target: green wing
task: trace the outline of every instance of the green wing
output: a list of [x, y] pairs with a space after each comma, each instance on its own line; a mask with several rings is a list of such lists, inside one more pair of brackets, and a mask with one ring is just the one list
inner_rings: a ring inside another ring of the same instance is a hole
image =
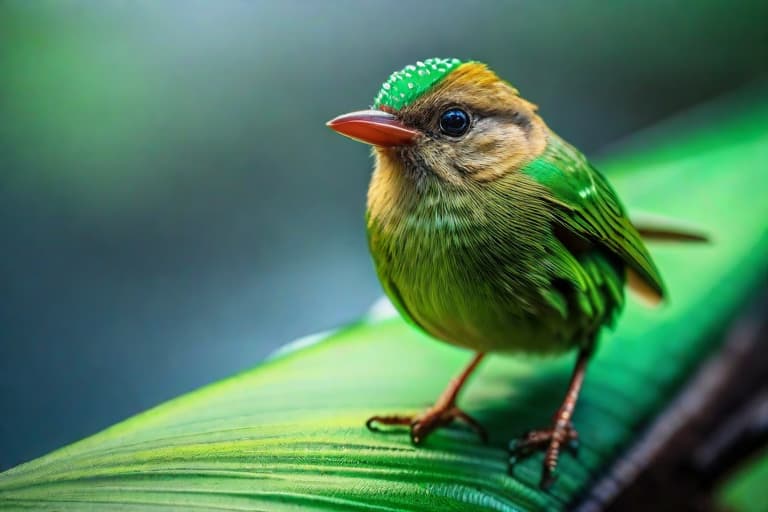
[[553, 193], [548, 199], [556, 205], [555, 216], [559, 225], [578, 237], [600, 246], [619, 257], [659, 298], [664, 297], [664, 286], [660, 275], [638, 232], [629, 219], [615, 192], [604, 176], [591, 165], [582, 153], [552, 133], [545, 152], [525, 168], [524, 172]]

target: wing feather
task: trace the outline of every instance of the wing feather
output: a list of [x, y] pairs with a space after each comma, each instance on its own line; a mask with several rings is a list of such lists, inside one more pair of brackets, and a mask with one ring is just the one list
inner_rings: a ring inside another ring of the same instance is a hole
[[619, 257], [645, 286], [645, 295], [655, 294], [659, 300], [665, 295], [664, 286], [660, 274], [638, 232], [631, 222], [617, 195], [605, 177], [589, 163], [582, 153], [552, 133], [547, 148], [543, 154], [523, 170], [539, 183], [545, 186], [552, 194], [547, 198], [555, 207], [555, 218], [560, 228], [564, 228], [573, 235], [586, 239]]

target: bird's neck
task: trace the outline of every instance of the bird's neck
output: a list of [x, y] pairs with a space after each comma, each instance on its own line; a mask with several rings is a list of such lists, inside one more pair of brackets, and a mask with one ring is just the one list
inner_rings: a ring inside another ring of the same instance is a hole
[[438, 178], [428, 172], [422, 172], [417, 169], [406, 169], [400, 158], [392, 152], [378, 150], [376, 154], [376, 164], [368, 191], [367, 204], [369, 223], [374, 223], [384, 230], [400, 229], [406, 226], [428, 229], [443, 222], [449, 217], [455, 217], [457, 206], [466, 198], [467, 190], [441, 182]]
[[541, 136], [541, 143], [524, 159], [505, 162], [505, 169], [495, 171], [496, 178], [490, 179], [470, 179], [448, 180], [443, 176], [430, 170], [416, 167], [401, 155], [397, 149], [379, 148], [374, 149], [375, 167], [368, 192], [367, 211], [369, 226], [374, 223], [386, 231], [401, 229], [407, 226], [428, 230], [454, 225], [478, 227], [483, 220], [484, 210], [495, 207], [499, 197], [506, 197], [506, 201], [524, 200], [525, 191], [535, 188], [526, 174], [519, 171], [546, 150], [552, 133], [542, 124], [545, 134]]

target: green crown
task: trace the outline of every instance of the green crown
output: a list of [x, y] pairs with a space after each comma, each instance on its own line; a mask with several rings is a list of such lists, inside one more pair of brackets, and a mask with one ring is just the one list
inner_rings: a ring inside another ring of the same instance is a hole
[[454, 69], [463, 63], [457, 58], [442, 59], [438, 58], [431, 58], [406, 67], [391, 74], [378, 93], [374, 100], [373, 108], [379, 108], [385, 106], [398, 110], [412, 103], [424, 93], [444, 78]]

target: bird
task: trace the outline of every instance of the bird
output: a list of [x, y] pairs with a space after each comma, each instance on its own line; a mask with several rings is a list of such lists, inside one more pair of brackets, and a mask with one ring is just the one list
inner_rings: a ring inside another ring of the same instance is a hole
[[552, 131], [539, 114], [538, 107], [481, 61], [433, 57], [393, 72], [380, 88], [370, 109], [337, 116], [326, 125], [342, 135], [371, 145], [375, 163], [367, 195], [366, 225], [369, 249], [383, 289], [404, 320], [436, 339], [475, 352], [467, 367], [449, 383], [434, 405], [417, 415], [382, 415], [370, 417], [365, 424], [374, 431], [387, 424], [408, 426], [412, 442], [418, 446], [435, 430], [457, 420], [468, 424], [484, 441], [488, 438], [481, 424], [457, 405], [458, 394], [488, 353], [559, 354], [576, 350], [577, 358], [565, 395], [548, 428], [532, 430], [510, 443], [510, 469], [522, 457], [544, 451], [540, 487], [547, 490], [554, 482], [561, 450], [578, 447], [578, 434], [572, 418], [588, 365], [603, 329], [614, 325], [625, 303], [625, 288], [630, 288], [651, 305], [661, 303], [667, 293], [659, 271], [642, 238], [703, 241], [703, 234], [673, 228], [634, 226], [613, 187], [580, 151]]

